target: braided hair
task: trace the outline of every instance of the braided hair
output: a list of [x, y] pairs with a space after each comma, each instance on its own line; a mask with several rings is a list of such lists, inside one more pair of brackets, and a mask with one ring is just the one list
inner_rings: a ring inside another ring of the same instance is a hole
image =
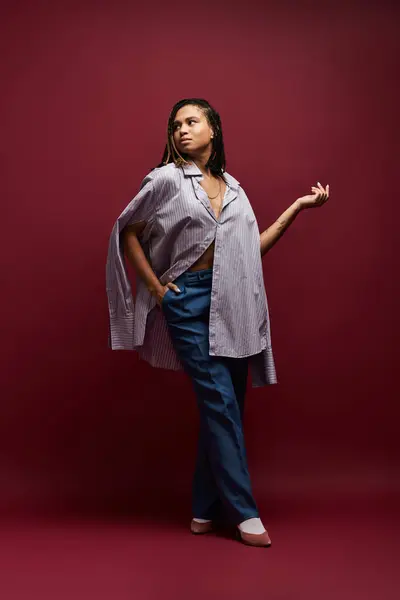
[[201, 109], [214, 133], [212, 141], [212, 151], [205, 167], [210, 170], [211, 174], [215, 176], [222, 176], [226, 168], [225, 156], [222, 131], [221, 120], [218, 113], [205, 99], [199, 98], [186, 98], [177, 102], [173, 107], [168, 118], [167, 131], [167, 141], [161, 163], [154, 168], [162, 167], [169, 163], [174, 162], [176, 166], [180, 166], [187, 162], [188, 154], [184, 153], [180, 154], [175, 145], [173, 137], [173, 123], [176, 115], [179, 109], [188, 104], [193, 105]]

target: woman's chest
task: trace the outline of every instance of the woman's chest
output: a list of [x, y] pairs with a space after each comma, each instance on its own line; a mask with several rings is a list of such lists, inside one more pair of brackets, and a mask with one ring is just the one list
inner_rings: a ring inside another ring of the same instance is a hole
[[246, 219], [254, 217], [250, 204], [242, 189], [234, 189], [221, 180], [221, 193], [217, 192], [217, 188], [203, 187], [203, 180], [200, 184], [197, 178], [191, 178], [178, 186], [171, 186], [169, 190], [165, 190], [160, 201], [155, 218], [155, 224], [159, 234], [166, 234], [169, 230], [181, 227], [200, 228], [207, 228], [214, 227], [218, 224], [222, 226], [228, 221], [232, 225]]
[[215, 216], [217, 220], [219, 220], [221, 213], [227, 187], [226, 183], [219, 178], [218, 180], [208, 181], [201, 180], [200, 185], [207, 195], [207, 198], [210, 204]]

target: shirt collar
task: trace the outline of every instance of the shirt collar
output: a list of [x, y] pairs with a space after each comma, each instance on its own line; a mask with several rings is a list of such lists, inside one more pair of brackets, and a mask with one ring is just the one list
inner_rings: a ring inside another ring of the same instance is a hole
[[[197, 175], [203, 176], [203, 174], [194, 162], [190, 164], [183, 164], [182, 169], [184, 170], [185, 176], [199, 176]], [[225, 171], [223, 174], [227, 182], [231, 188], [237, 190], [241, 183]]]

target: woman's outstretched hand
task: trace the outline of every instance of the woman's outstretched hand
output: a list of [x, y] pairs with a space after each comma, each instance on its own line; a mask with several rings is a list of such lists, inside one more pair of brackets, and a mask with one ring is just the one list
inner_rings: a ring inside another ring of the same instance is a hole
[[324, 189], [322, 185], [318, 181], [318, 187], [312, 186], [311, 187], [313, 194], [302, 197], [297, 199], [297, 202], [302, 209], [307, 208], [313, 208], [321, 206], [326, 203], [329, 198], [329, 185]]

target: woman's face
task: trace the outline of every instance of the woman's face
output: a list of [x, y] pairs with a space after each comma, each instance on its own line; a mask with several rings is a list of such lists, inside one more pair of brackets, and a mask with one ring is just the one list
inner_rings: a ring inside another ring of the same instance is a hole
[[211, 136], [213, 132], [202, 110], [195, 106], [191, 105], [184, 105], [176, 114], [173, 125], [173, 134], [175, 145], [180, 153], [185, 153], [191, 156], [196, 156], [208, 149], [211, 153], [212, 143]]

